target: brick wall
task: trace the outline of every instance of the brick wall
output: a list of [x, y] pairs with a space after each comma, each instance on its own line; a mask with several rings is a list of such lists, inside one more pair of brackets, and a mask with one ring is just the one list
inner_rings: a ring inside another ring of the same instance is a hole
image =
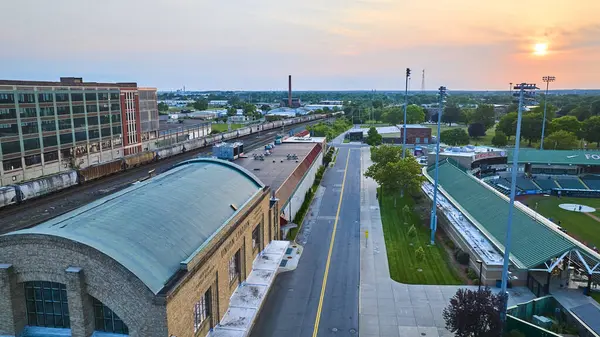
[[[180, 337], [204, 336], [210, 328], [216, 325], [224, 315], [228, 307], [230, 298], [240, 282], [244, 281], [251, 271], [253, 261], [257, 255], [272, 240], [268, 237], [269, 215], [269, 204], [270, 194], [267, 189], [263, 194], [257, 197], [242, 210], [211, 242], [203, 251], [188, 264], [193, 269], [181, 280], [167, 296], [167, 311], [168, 335], [174, 335]], [[199, 301], [209, 288], [211, 292], [211, 316], [202, 324], [200, 332], [194, 333], [194, 304]], [[240, 251], [241, 269], [240, 279], [229, 282], [229, 262], [231, 258], [238, 250]], [[260, 228], [261, 246], [256, 249], [252, 249], [252, 233], [257, 224]]]

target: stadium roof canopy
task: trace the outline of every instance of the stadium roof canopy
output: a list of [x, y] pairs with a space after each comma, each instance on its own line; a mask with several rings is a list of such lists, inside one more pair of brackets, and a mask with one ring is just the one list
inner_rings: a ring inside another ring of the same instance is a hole
[[[469, 217], [476, 221], [475, 225], [500, 251], [504, 251], [509, 206], [508, 202], [475, 178], [446, 160], [439, 165], [439, 184], [447, 196]], [[545, 264], [549, 268], [548, 262], [558, 258], [562, 260], [567, 253], [581, 248], [581, 244], [544, 224], [537, 221], [520, 209], [516, 207], [514, 211], [511, 251], [511, 261], [518, 267], [522, 269], [533, 269]], [[586, 257], [586, 264], [591, 272], [594, 268], [588, 267], [595, 265], [598, 261], [586, 253], [586, 249], [580, 249]], [[431, 178], [433, 168], [428, 173]]]
[[[600, 165], [600, 151], [596, 150], [594, 151], [572, 150], [549, 150], [527, 149], [520, 149], [518, 159], [519, 163], [542, 164], [567, 165]], [[508, 150], [508, 162], [512, 164], [513, 156], [513, 149]]]

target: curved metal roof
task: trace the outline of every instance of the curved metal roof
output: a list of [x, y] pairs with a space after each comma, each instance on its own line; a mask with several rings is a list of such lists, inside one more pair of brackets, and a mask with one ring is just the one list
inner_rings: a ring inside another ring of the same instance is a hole
[[[9, 233], [4, 235], [43, 234], [66, 238], [93, 248], [111, 257], [129, 270], [157, 294], [180, 267], [180, 263], [196, 253], [247, 203], [265, 187], [253, 174], [239, 166], [225, 161], [204, 158], [183, 162], [164, 173], [34, 227]], [[237, 212], [230, 206], [235, 205]]]

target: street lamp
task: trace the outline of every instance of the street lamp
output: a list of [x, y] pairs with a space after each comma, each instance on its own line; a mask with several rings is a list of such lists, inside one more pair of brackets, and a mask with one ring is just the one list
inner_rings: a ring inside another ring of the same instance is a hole
[[518, 166], [518, 160], [521, 132], [521, 125], [524, 99], [533, 97], [537, 88], [535, 84], [520, 83], [513, 88], [520, 91], [514, 95], [519, 97], [518, 114], [513, 157], [510, 197], [509, 210], [504, 248], [504, 251], [501, 288], [501, 293], [504, 297], [503, 309], [501, 313], [502, 322], [504, 323], [506, 319], [506, 315], [508, 299], [507, 286], [509, 275], [508, 266], [509, 264], [511, 240], [512, 224], [514, 209], [514, 204], [516, 192], [516, 181]]
[[479, 284], [478, 291], [482, 290], [481, 289], [482, 277], [482, 267], [483, 261], [479, 259], [475, 261], [479, 266], [479, 279], [478, 286]]
[[436, 146], [435, 173], [434, 182], [433, 203], [431, 213], [431, 223], [430, 221], [431, 236], [430, 241], [431, 245], [434, 245], [435, 234], [437, 225], [437, 193], [438, 187], [439, 165], [440, 140], [441, 126], [441, 118], [443, 110], [443, 104], [445, 100], [447, 87], [443, 86], [440, 86], [439, 91], [439, 107], [438, 118]]
[[546, 84], [546, 89], [544, 99], [544, 111], [543, 116], [542, 133], [541, 138], [540, 149], [543, 150], [544, 138], [545, 132], [546, 116], [547, 106], [548, 96], [549, 84], [550, 82], [554, 82], [556, 80], [555, 76], [545, 76], [544, 75], [543, 80]]
[[404, 117], [402, 134], [403, 134], [402, 156], [402, 158], [405, 158], [406, 139], [406, 135], [407, 113], [407, 102], [408, 88], [408, 84], [410, 76], [411, 71], [410, 68], [406, 68], [405, 88], [404, 107]]

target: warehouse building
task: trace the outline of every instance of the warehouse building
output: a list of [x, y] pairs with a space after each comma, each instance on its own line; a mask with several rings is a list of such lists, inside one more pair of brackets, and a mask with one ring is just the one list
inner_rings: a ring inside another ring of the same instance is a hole
[[90, 165], [113, 160], [142, 150], [142, 141], [158, 137], [158, 111], [156, 99], [156, 88], [139, 88], [136, 83], [107, 83], [83, 82], [82, 78], [61, 77], [59, 82], [0, 80], [0, 172], [0, 186], [6, 185], [43, 176], [78, 167], [86, 167]]
[[184, 337], [203, 336], [222, 319], [228, 309], [230, 297], [252, 272], [253, 261], [279, 233], [278, 214], [274, 212], [270, 189], [252, 173], [233, 163], [209, 158], [202, 158], [184, 162], [162, 174], [36, 226], [0, 235], [0, 336], [33, 336], [64, 335], [76, 337], [129, 335], [142, 337], [165, 336]]
[[280, 218], [279, 223], [283, 226], [293, 221], [305, 198], [306, 192], [312, 187], [317, 171], [322, 164], [324, 152], [326, 148], [326, 141], [324, 137], [289, 137], [279, 145], [275, 145], [271, 150], [256, 150], [246, 154], [248, 158], [241, 158], [236, 162], [257, 176], [260, 180], [271, 188], [273, 196], [277, 203]]

